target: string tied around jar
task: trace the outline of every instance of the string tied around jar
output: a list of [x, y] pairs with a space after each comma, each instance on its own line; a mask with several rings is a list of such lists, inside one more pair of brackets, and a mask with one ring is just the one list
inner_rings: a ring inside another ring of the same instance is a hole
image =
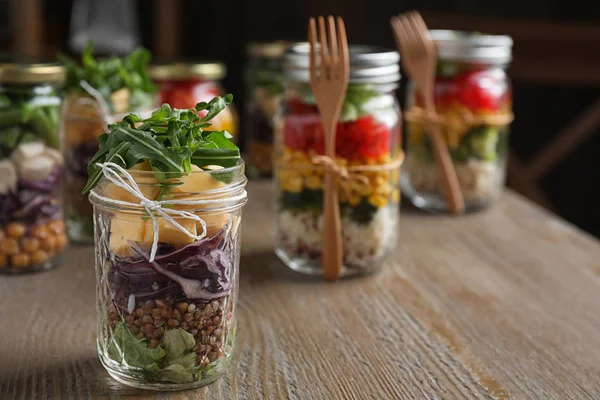
[[[103, 202], [117, 206], [126, 207], [143, 207], [153, 222], [153, 241], [149, 259], [150, 262], [154, 261], [158, 247], [159, 229], [157, 215], [161, 217], [175, 228], [194, 240], [200, 240], [206, 237], [207, 233], [207, 227], [205, 221], [197, 215], [189, 211], [179, 210], [163, 206], [170, 205], [204, 206], [214, 204], [221, 204], [225, 201], [230, 202], [243, 201], [247, 196], [245, 189], [241, 194], [228, 196], [226, 200], [222, 199], [162, 200], [151, 200], [146, 198], [133, 178], [126, 169], [115, 163], [111, 162], [95, 164], [101, 169], [103, 174], [106, 179], [115, 185], [125, 190], [139, 200], [139, 204], [107, 197], [98, 194], [94, 189], [90, 193], [90, 197], [93, 197]], [[197, 235], [190, 232], [179, 223], [176, 218], [181, 218], [193, 220], [200, 224], [202, 228], [201, 234]]]

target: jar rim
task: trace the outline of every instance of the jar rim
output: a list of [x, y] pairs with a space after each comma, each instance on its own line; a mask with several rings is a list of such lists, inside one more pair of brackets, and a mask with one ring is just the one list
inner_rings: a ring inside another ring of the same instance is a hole
[[[240, 178], [232, 181], [221, 187], [195, 192], [185, 193], [194, 196], [206, 196], [207, 200], [213, 198], [218, 199], [217, 205], [212, 207], [208, 206], [198, 206], [198, 208], [190, 208], [185, 210], [192, 212], [217, 212], [232, 210], [242, 207], [247, 201], [246, 195], [242, 198], [236, 197], [236, 193], [243, 193], [247, 182], [247, 178], [245, 174], [245, 163], [241, 159], [235, 166], [213, 170], [192, 171], [184, 173], [189, 175], [208, 174], [231, 174], [235, 177]], [[102, 195], [101, 185], [99, 184], [92, 189], [88, 199], [94, 206], [114, 211], [123, 211], [133, 213], [145, 213], [145, 209], [140, 205], [131, 206], [117, 205], [103, 200], [91, 194]], [[154, 177], [157, 172], [151, 171], [130, 171], [126, 171], [134, 178], [147, 178]], [[165, 172], [166, 177], [165, 180], [181, 178], [182, 173], [174, 172]], [[139, 186], [143, 187], [156, 186], [153, 184], [142, 184], [138, 183]], [[227, 197], [220, 197], [227, 195]]]
[[60, 83], [64, 81], [66, 75], [65, 68], [62, 64], [56, 62], [38, 63], [1, 62], [0, 65], [0, 83], [13, 84], [43, 84]]
[[429, 31], [430, 37], [434, 41], [439, 59], [451, 61], [480, 62], [494, 64], [504, 64], [509, 63], [512, 59], [512, 49], [513, 41], [511, 37], [506, 35], [499, 35], [483, 34], [476, 32], [438, 29]]
[[[368, 84], [390, 84], [399, 82], [401, 77], [399, 64], [400, 54], [396, 51], [384, 47], [367, 45], [349, 45], [350, 77], [349, 83]], [[309, 60], [310, 46], [308, 42], [303, 42], [292, 46], [287, 49], [284, 55], [283, 65], [284, 75], [290, 80], [302, 82], [307, 82], [310, 80], [309, 67], [310, 62]], [[317, 52], [317, 66], [319, 62], [319, 56]]]
[[180, 62], [157, 64], [150, 65], [148, 68], [148, 72], [151, 77], [156, 80], [184, 80], [194, 78], [208, 80], [218, 80], [222, 79], [226, 76], [227, 70], [225, 64], [219, 61], [206, 61], [204, 62]]
[[250, 42], [246, 47], [247, 55], [251, 57], [273, 59], [280, 59], [284, 54], [287, 49], [291, 46], [301, 43], [301, 42], [292, 41], [284, 40], [275, 40], [277, 41], [254, 42]]

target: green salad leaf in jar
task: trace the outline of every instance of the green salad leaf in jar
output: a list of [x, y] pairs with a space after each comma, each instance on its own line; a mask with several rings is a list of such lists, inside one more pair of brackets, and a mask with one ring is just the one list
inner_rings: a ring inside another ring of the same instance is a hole
[[114, 56], [102, 58], [95, 58], [93, 52], [93, 44], [89, 41], [82, 55], [80, 64], [64, 54], [59, 54], [58, 58], [66, 66], [66, 78], [63, 90], [66, 94], [77, 93], [87, 95], [81, 85], [82, 80], [86, 82], [101, 93], [107, 104], [114, 109], [113, 94], [120, 90], [125, 89], [129, 91], [129, 108], [133, 109], [151, 106], [154, 104], [154, 94], [156, 90], [148, 73], [147, 69], [151, 56], [148, 50], [141, 48], [135, 50], [125, 57]]
[[[99, 141], [100, 147], [88, 166], [88, 182], [83, 190], [84, 194], [90, 191], [101, 180], [102, 172], [97, 163], [113, 162], [126, 170], [143, 161], [148, 161], [159, 178], [161, 173], [173, 172], [178, 173], [186, 173], [191, 171], [193, 164], [201, 168], [211, 164], [226, 168], [236, 165], [241, 158], [239, 148], [231, 142], [231, 136], [228, 132], [207, 130], [211, 125], [210, 121], [232, 102], [233, 96], [229, 94], [223, 97], [217, 96], [209, 102], [201, 102], [191, 109], [173, 109], [165, 103], [148, 118], [142, 120], [137, 114], [129, 114], [120, 122], [109, 125], [109, 132], [100, 136]], [[204, 116], [200, 117], [199, 112], [207, 112]]]

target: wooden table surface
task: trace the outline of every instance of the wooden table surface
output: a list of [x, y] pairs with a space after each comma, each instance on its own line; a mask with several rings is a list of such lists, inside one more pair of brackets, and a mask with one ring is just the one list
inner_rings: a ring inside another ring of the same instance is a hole
[[125, 396], [129, 399], [480, 399], [600, 399], [600, 247], [597, 241], [510, 192], [491, 210], [458, 218], [428, 215], [409, 210], [402, 214], [400, 239], [392, 261], [378, 275], [331, 284], [298, 275], [286, 269], [271, 251], [273, 240], [273, 206], [271, 188], [267, 182], [252, 182], [248, 188], [250, 200], [245, 211], [239, 306], [238, 346], [231, 372], [216, 383], [200, 389], [170, 394], [129, 389], [111, 380], [100, 364], [95, 347], [95, 292], [91, 247], [72, 247], [62, 268], [34, 275], [14, 277], [0, 276], [0, 399], [111, 399]]

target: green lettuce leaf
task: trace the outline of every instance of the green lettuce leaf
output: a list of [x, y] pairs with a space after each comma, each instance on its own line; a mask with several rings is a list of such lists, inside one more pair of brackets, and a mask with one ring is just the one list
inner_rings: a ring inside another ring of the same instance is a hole
[[167, 354], [160, 346], [153, 349], [149, 348], [145, 339], [137, 339], [129, 330], [123, 322], [119, 322], [114, 329], [110, 343], [108, 347], [108, 353], [114, 360], [120, 363], [124, 361], [130, 366], [142, 368], [147, 371], [155, 371], [160, 369], [159, 362]]

